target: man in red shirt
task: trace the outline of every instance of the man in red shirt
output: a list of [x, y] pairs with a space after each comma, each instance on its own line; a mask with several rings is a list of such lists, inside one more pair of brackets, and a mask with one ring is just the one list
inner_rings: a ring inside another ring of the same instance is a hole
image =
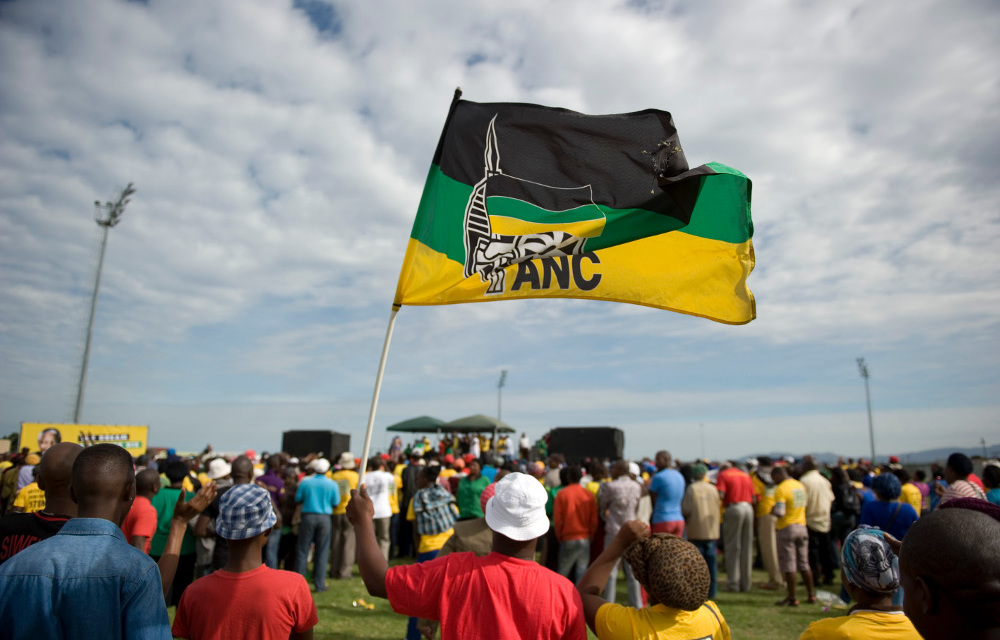
[[750, 592], [752, 582], [752, 564], [754, 513], [753, 505], [755, 497], [752, 480], [748, 474], [739, 468], [737, 463], [730, 461], [718, 475], [716, 485], [722, 500], [724, 511], [722, 525], [722, 530], [724, 545], [724, 559], [727, 577], [726, 591]]
[[497, 482], [495, 494], [486, 504], [485, 519], [493, 534], [493, 551], [487, 556], [477, 557], [470, 553], [456, 553], [420, 564], [389, 568], [377, 544], [372, 520], [374, 508], [365, 486], [353, 492], [346, 514], [356, 531], [359, 567], [366, 587], [371, 595], [387, 598], [396, 613], [440, 621], [442, 640], [482, 636], [485, 628], [491, 637], [501, 639], [585, 639], [586, 631], [580, 595], [570, 581], [534, 562], [537, 539], [547, 532], [549, 525], [545, 510], [547, 495], [541, 484], [531, 476], [514, 472]]
[[193, 582], [181, 596], [171, 630], [174, 636], [195, 640], [221, 640], [231, 638], [259, 638], [263, 640], [312, 640], [314, 627], [318, 622], [317, 610], [305, 578], [298, 573], [268, 568], [263, 562], [262, 553], [268, 537], [277, 520], [269, 492], [257, 484], [237, 484], [230, 489], [220, 498], [219, 513], [216, 519], [216, 534], [228, 542], [228, 561], [223, 568]]
[[556, 537], [559, 543], [558, 574], [568, 578], [573, 577], [577, 580], [582, 577], [589, 563], [590, 551], [590, 541], [596, 532], [598, 522], [597, 505], [595, 495], [579, 484], [583, 474], [579, 466], [569, 466], [566, 472], [568, 484], [560, 489], [556, 495], [553, 508], [553, 521]]
[[127, 541], [134, 547], [148, 554], [150, 550], [152, 537], [156, 531], [158, 518], [156, 508], [152, 505], [151, 501], [161, 487], [158, 472], [152, 469], [145, 469], [136, 474], [136, 497], [132, 507], [121, 527]]

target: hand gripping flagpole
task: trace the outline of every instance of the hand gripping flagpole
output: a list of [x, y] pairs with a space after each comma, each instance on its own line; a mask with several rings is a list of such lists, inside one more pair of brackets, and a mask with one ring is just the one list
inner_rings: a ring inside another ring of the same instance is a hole
[[374, 422], [387, 356], [396, 318], [401, 305], [393, 304], [391, 313], [387, 328], [386, 334], [378, 368], [368, 422], [365, 436], [359, 473], [359, 483], [366, 473]]

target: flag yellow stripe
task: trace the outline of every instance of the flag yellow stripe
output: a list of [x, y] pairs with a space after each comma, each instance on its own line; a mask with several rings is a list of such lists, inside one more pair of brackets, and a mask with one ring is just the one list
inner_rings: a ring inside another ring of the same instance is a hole
[[535, 260], [529, 265], [512, 265], [505, 270], [504, 294], [485, 295], [487, 284], [477, 276], [463, 278], [463, 265], [411, 238], [398, 285], [395, 303], [407, 305], [433, 305], [529, 298], [584, 298], [638, 304], [707, 318], [729, 324], [743, 324], [755, 319], [755, 301], [745, 282], [754, 265], [752, 240], [735, 244], [674, 231], [599, 250], [594, 253], [565, 259], [564, 268], [560, 275], [550, 271], [547, 275], [544, 261]]
[[517, 236], [554, 231], [563, 231], [577, 237], [586, 238], [601, 236], [605, 226], [605, 219], [601, 217], [596, 219], [576, 222], [561, 222], [549, 224], [523, 220], [511, 217], [495, 215], [490, 214], [491, 231], [496, 234]]

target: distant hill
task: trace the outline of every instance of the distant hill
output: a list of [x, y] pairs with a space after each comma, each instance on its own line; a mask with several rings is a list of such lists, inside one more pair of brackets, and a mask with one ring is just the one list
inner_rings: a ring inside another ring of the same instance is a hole
[[[878, 463], [887, 463], [889, 454], [898, 456], [902, 464], [930, 464], [936, 462], [943, 464], [951, 453], [960, 452], [965, 454], [972, 458], [983, 458], [983, 447], [944, 447], [907, 453], [897, 452], [882, 452], [877, 455]], [[750, 455], [742, 458], [751, 457], [757, 458], [762, 455], [767, 455], [773, 459], [777, 459], [790, 455], [799, 460], [805, 453], [810, 453], [821, 463], [835, 463], [841, 454], [826, 452], [820, 453], [806, 452], [773, 452]], [[987, 458], [1000, 458], [1000, 443], [986, 446]], [[853, 457], [857, 460], [859, 456], [843, 456], [844, 458]]]

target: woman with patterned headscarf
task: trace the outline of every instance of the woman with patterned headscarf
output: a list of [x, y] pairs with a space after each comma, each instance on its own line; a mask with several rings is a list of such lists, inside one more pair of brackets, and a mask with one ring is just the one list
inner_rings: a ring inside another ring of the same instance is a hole
[[[657, 638], [666, 631], [670, 637], [730, 640], [730, 630], [716, 604], [708, 599], [711, 577], [705, 560], [693, 544], [674, 535], [664, 533], [650, 534], [649, 526], [641, 521], [629, 521], [621, 528], [616, 536], [593, 563], [578, 583], [587, 624], [600, 640], [613, 640], [639, 638]], [[649, 595], [649, 606], [639, 609], [607, 602], [601, 595], [611, 573], [622, 556], [629, 565], [635, 577]]]
[[857, 603], [846, 616], [822, 619], [810, 624], [799, 640], [842, 640], [852, 638], [865, 638], [875, 640], [918, 640], [922, 638], [900, 606], [893, 604], [893, 595], [900, 587], [899, 561], [879, 529], [860, 528], [847, 535], [842, 550], [841, 580], [850, 597]]

